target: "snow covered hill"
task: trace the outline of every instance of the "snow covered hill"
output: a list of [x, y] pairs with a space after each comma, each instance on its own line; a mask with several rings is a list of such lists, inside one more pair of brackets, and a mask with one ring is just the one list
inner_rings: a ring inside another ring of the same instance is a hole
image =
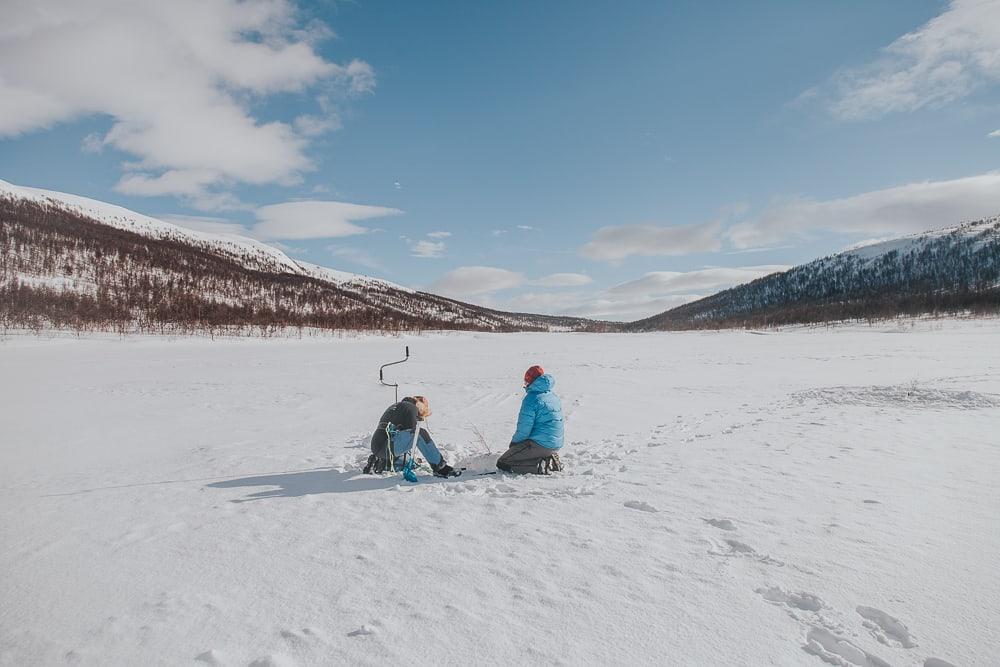
[[996, 314], [1000, 309], [1000, 217], [993, 217], [956, 226], [892, 240], [864, 245], [732, 288], [629, 325], [634, 330], [707, 328], [829, 321], [847, 319], [874, 319], [925, 313], [975, 311]]
[[198, 232], [102, 202], [63, 193], [0, 183], [0, 328], [112, 329], [123, 332], [201, 331], [251, 327], [268, 332], [290, 327], [402, 330], [422, 329], [635, 331], [756, 326], [852, 319], [878, 319], [937, 312], [1000, 312], [1000, 218], [995, 217], [922, 234], [862, 246], [730, 289], [631, 324], [497, 311], [422, 292], [381, 280], [294, 260], [277, 248], [248, 237]]
[[0, 180], [0, 198], [28, 201], [60, 207], [97, 222], [152, 238], [180, 242], [232, 259], [251, 269], [269, 272], [308, 275], [336, 284], [380, 285], [406, 292], [414, 291], [387, 281], [310, 264], [293, 260], [277, 247], [243, 236], [204, 233], [140, 214], [119, 206], [75, 195], [42, 189], [19, 186]]
[[21, 187], [0, 180], [0, 286], [6, 308], [0, 310], [0, 325], [11, 327], [89, 327], [149, 331], [164, 326], [199, 329], [224, 326], [353, 328], [374, 329], [457, 328], [507, 331], [592, 328], [596, 323], [581, 319], [499, 312], [407, 288], [390, 282], [293, 260], [278, 248], [247, 237], [198, 232], [113, 205], [64, 193]]

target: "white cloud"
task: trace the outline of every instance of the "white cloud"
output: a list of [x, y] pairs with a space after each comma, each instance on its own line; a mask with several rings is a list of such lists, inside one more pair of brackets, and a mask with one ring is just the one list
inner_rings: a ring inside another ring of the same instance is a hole
[[636, 279], [596, 292], [548, 292], [520, 294], [492, 305], [501, 308], [525, 312], [535, 312], [629, 322], [650, 317], [724, 289], [791, 268], [785, 265], [764, 265], [760, 266], [718, 267], [683, 272], [673, 271], [654, 271]]
[[251, 208], [243, 203], [234, 195], [228, 192], [214, 191], [209, 188], [217, 181], [217, 176], [214, 172], [203, 170], [169, 170], [157, 176], [152, 177], [142, 173], [125, 174], [114, 188], [121, 193], [140, 196], [176, 196], [185, 197], [195, 208], [208, 211], [225, 211]]
[[640, 278], [617, 285], [603, 292], [610, 297], [634, 298], [639, 297], [649, 299], [666, 295], [694, 292], [713, 292], [747, 282], [773, 273], [787, 271], [792, 266], [786, 265], [763, 265], [743, 267], [716, 267], [683, 272], [660, 271], [647, 273]]
[[247, 228], [242, 224], [233, 222], [224, 218], [175, 214], [159, 216], [159, 219], [182, 227], [212, 234], [247, 236], [248, 232]]
[[519, 287], [525, 283], [525, 278], [523, 274], [499, 268], [482, 266], [469, 266], [455, 269], [446, 274], [434, 283], [429, 289], [433, 292], [460, 298], [486, 294], [497, 291]]
[[953, 0], [944, 12], [916, 30], [900, 37], [884, 49], [877, 60], [861, 68], [844, 70], [835, 75], [827, 85], [805, 91], [800, 100], [820, 99], [829, 103], [830, 113], [844, 121], [878, 117], [893, 112], [910, 112], [926, 107], [938, 107], [965, 97], [981, 86], [1000, 81], [1000, 2], [980, 0]]
[[721, 250], [721, 221], [716, 220], [704, 223], [670, 226], [638, 225], [615, 226], [603, 227], [594, 234], [591, 240], [579, 250], [582, 255], [594, 260], [616, 262], [634, 255], [649, 256], [660, 256], [681, 255], [698, 252], [711, 252]]
[[363, 266], [374, 270], [381, 271], [385, 270], [382, 264], [368, 252], [362, 249], [346, 246], [330, 245], [325, 247], [333, 256], [357, 265]]
[[407, 244], [411, 251], [412, 256], [422, 258], [439, 258], [444, 256], [446, 249], [446, 243], [442, 239], [450, 237], [452, 233], [445, 231], [436, 231], [427, 234], [428, 239], [416, 240], [410, 238], [405, 235], [399, 237]]
[[[529, 282], [520, 274], [487, 267], [467, 267], [453, 272], [431, 287], [431, 291], [437, 291], [457, 297], [476, 297], [476, 302], [485, 306], [519, 312], [530, 312], [622, 321], [630, 321], [649, 317], [723, 289], [790, 268], [783, 264], [740, 267], [716, 267], [685, 272], [654, 272], [604, 290], [588, 291], [526, 292], [498, 299], [494, 292], [526, 285], [547, 286], [544, 282], [552, 276]], [[463, 292], [458, 290], [467, 283], [471, 286]], [[553, 274], [578, 276], [582, 274]]]
[[996, 130], [991, 132], [988, 134], [988, 137], [993, 138], [1000, 138], [1000, 130]]
[[482, 305], [495, 308], [517, 312], [527, 312], [617, 321], [632, 321], [645, 318], [698, 299], [704, 296], [699, 294], [675, 295], [655, 297], [611, 298], [599, 293], [544, 293], [524, 293], [505, 300], [484, 300]]
[[81, 143], [81, 149], [87, 153], [99, 153], [103, 151], [104, 145], [103, 139], [98, 133], [90, 133], [84, 137]]
[[[335, 127], [329, 98], [370, 92], [376, 83], [371, 65], [355, 60], [343, 66], [324, 60], [313, 44], [331, 33], [313, 24], [303, 30], [294, 3], [280, 0], [175, 0], [167, 3], [154, 0], [51, 0], [45, 3], [5, 3], [0, 38], [0, 137], [11, 137], [90, 115], [110, 116], [114, 123], [105, 136], [85, 139], [84, 148], [112, 147], [136, 157], [117, 186], [123, 194], [189, 196], [197, 206], [208, 209], [236, 206], [235, 199], [217, 192], [234, 184], [295, 183], [314, 166], [307, 154], [308, 138]], [[298, 94], [318, 90], [317, 102], [328, 117], [301, 116], [296, 124], [258, 121], [249, 106], [274, 94]]]
[[981, 175], [945, 181], [924, 181], [827, 201], [799, 198], [774, 204], [753, 220], [734, 225], [727, 232], [736, 248], [747, 248], [777, 243], [790, 237], [805, 237], [818, 230], [863, 234], [867, 236], [916, 233], [953, 225], [961, 221], [1000, 214], [1000, 172], [990, 172]]
[[763, 246], [751, 247], [728, 251], [724, 254], [731, 255], [752, 254], [792, 248], [795, 246], [789, 245], [781, 245], [777, 246]]
[[528, 225], [517, 225], [516, 228], [520, 230], [527, 231], [536, 231], [536, 228], [532, 226]]
[[439, 242], [424, 240], [414, 242], [410, 242], [410, 246], [413, 256], [423, 258], [439, 258], [443, 256], [447, 245], [443, 242]]
[[357, 221], [400, 214], [400, 209], [363, 205], [332, 201], [296, 201], [260, 207], [254, 211], [258, 221], [251, 230], [253, 236], [262, 239], [309, 239], [342, 237], [366, 233], [371, 230], [353, 223]]
[[531, 282], [531, 284], [542, 287], [576, 287], [592, 283], [594, 281], [589, 276], [579, 273], [554, 273]]
[[683, 272], [651, 272], [637, 279], [595, 292], [521, 294], [496, 305], [517, 310], [621, 321], [632, 321], [649, 317], [723, 289], [790, 268], [784, 264], [741, 267], [719, 267]]
[[298, 134], [304, 137], [315, 137], [333, 131], [340, 129], [342, 125], [340, 118], [334, 114], [330, 114], [323, 116], [305, 114], [297, 117], [294, 121], [294, 126]]
[[351, 92], [358, 94], [369, 93], [373, 91], [376, 85], [376, 78], [373, 68], [366, 62], [355, 59], [351, 61], [344, 72], [349, 82]]

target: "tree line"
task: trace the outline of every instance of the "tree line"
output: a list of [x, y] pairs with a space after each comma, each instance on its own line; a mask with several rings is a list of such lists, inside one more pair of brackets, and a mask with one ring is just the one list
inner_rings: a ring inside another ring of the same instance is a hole
[[56, 329], [162, 333], [184, 333], [250, 330], [266, 334], [290, 328], [344, 329], [388, 332], [451, 329], [490, 331], [546, 330], [549, 325], [580, 327], [586, 320], [512, 314], [482, 308], [425, 293], [412, 293], [378, 282], [337, 284], [304, 275], [261, 270], [252, 261], [174, 238], [154, 238], [98, 222], [68, 207], [0, 196], [0, 329]]
[[874, 322], [901, 316], [958, 314], [1000, 315], [1000, 218], [990, 218], [963, 225], [947, 233], [928, 235], [909, 245], [891, 249], [874, 257], [862, 252], [850, 252], [828, 257], [738, 286], [629, 325], [630, 330], [653, 330], [746, 327], [851, 320]]

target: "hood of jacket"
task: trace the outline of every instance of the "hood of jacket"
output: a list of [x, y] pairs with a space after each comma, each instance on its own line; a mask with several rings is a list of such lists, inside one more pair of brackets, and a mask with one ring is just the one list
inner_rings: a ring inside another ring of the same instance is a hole
[[548, 374], [543, 374], [537, 378], [529, 385], [525, 389], [526, 392], [531, 393], [543, 393], [551, 390], [554, 386], [555, 382], [553, 377]]

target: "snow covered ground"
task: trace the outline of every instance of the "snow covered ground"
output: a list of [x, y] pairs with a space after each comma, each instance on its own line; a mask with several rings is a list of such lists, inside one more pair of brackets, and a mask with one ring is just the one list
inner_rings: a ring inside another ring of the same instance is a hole
[[[1000, 322], [974, 321], [869, 328], [797, 329], [763, 335], [741, 332], [632, 335], [541, 334], [243, 340], [12, 337], [0, 343], [0, 657], [1, 664], [469, 664], [894, 665], [1000, 665], [1000, 344]], [[376, 382], [379, 364], [400, 358], [409, 343], [412, 361], [386, 370], [407, 392], [428, 394], [434, 413], [429, 426], [452, 460], [470, 469], [458, 480], [421, 479], [419, 484], [357, 474], [375, 421], [393, 393]], [[567, 413], [566, 473], [550, 477], [478, 476], [505, 447], [520, 399], [520, 375], [535, 362], [553, 373]]]

